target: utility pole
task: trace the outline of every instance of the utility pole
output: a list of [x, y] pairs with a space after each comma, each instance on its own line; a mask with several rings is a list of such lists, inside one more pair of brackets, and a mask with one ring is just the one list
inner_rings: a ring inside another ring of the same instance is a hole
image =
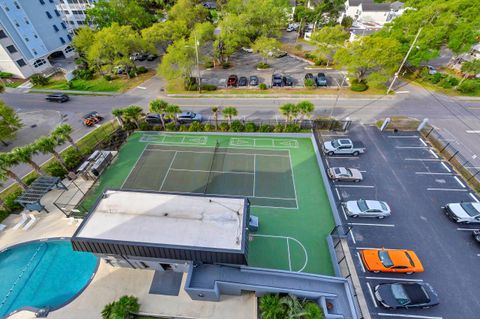
[[196, 34], [194, 33], [195, 46], [196, 58], [197, 77], [197, 79], [198, 84], [197, 85], [199, 93], [201, 93], [201, 80], [199, 64], [199, 59], [198, 46], [199, 44], [197, 40]]
[[399, 75], [411, 52], [422, 30], [422, 26], [418, 31], [414, 39], [401, 64], [398, 70], [395, 74], [393, 79], [387, 91], [387, 94], [389, 94], [393, 87], [393, 86]]

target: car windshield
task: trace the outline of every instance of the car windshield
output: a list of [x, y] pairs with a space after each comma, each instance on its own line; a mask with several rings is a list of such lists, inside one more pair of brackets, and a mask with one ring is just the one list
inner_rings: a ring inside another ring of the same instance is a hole
[[340, 145], [337, 140], [334, 140], [330, 143], [332, 143], [332, 146], [336, 148], [340, 146]]
[[384, 266], [384, 267], [389, 268], [393, 266], [393, 262], [391, 260], [389, 256], [388, 251], [383, 250], [379, 250], [378, 253], [379, 258]]
[[387, 211], [388, 209], [385, 203], [383, 202], [379, 202], [381, 207], [382, 207], [383, 210]]
[[473, 203], [460, 203], [461, 206], [465, 211], [468, 215], [474, 217], [480, 214], [480, 212], [474, 207]]
[[406, 305], [410, 303], [411, 302], [402, 284], [392, 284], [391, 287], [392, 293], [397, 302], [401, 305]]
[[365, 200], [361, 199], [357, 201], [357, 204], [361, 212], [362, 210], [363, 212], [368, 210], [369, 208]]

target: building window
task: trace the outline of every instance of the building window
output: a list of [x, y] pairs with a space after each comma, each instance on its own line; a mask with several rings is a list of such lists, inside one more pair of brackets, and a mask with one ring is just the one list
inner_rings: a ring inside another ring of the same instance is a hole
[[49, 0], [50, 3], [54, 3], [54, 0]]
[[52, 19], [52, 15], [47, 11], [45, 12], [48, 18], [51, 19]]
[[66, 52], [64, 53], [68, 53], [71, 52], [75, 50], [72, 46], [67, 46], [64, 51]]
[[64, 37], [61, 37], [59, 38], [62, 44], [65, 44], [66, 43], [64, 39], [62, 38]]
[[55, 9], [54, 11], [57, 16], [59, 17], [60, 15], [59, 11]]
[[15, 5], [17, 9], [20, 9], [20, 7], [18, 3], [16, 2], [18, 1], [14, 1], [14, 5]]
[[29, 38], [27, 37], [24, 38], [26, 42], [29, 42]]
[[27, 18], [25, 16], [24, 20], [26, 24], [30, 24]]
[[5, 30], [0, 30], [0, 39], [7, 38], [7, 36], [5, 32], [3, 31]]
[[67, 37], [69, 41], [72, 41], [72, 39], [71, 35], [68, 34]]
[[66, 24], [63, 22], [61, 22], [61, 25], [63, 29], [67, 29]]
[[36, 50], [34, 49], [32, 49], [32, 53], [33, 51], [34, 55], [37, 55], [38, 54]]
[[25, 66], [26, 64], [24, 60], [22, 59], [20, 59], [15, 62], [21, 67]]
[[18, 27], [20, 27], [19, 23], [16, 21], [15, 20], [15, 25]]
[[37, 40], [38, 37], [35, 33], [34, 38], [36, 38]]
[[8, 6], [6, 6], [4, 7], [5, 11], [9, 12], [8, 11], [10, 10]]
[[39, 59], [35, 61], [33, 65], [36, 69], [37, 68], [47, 63], [46, 60], [42, 59]]
[[15, 53], [18, 52], [14, 45], [10, 45], [5, 48], [11, 53]]
[[40, 4], [44, 5], [45, 4], [44, 0], [39, 0]]
[[58, 32], [59, 30], [59, 28], [55, 25], [53, 25], [53, 28], [55, 32]]

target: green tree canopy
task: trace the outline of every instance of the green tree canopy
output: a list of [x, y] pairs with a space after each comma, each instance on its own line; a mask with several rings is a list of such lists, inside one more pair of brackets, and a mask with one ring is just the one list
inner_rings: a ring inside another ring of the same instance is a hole
[[273, 38], [269, 38], [264, 36], [260, 36], [262, 37], [257, 38], [255, 42], [253, 43], [252, 48], [253, 50], [261, 55], [265, 62], [266, 62], [269, 56], [271, 56], [272, 52], [281, 48], [281, 43], [277, 40]]
[[158, 48], [165, 52], [171, 43], [182, 38], [188, 37], [190, 31], [185, 20], [168, 20], [164, 22], [159, 22], [154, 24], [148, 28], [142, 30], [142, 36], [145, 41], [154, 45]]
[[480, 59], [474, 59], [476, 60], [468, 61], [464, 62], [461, 67], [461, 71], [466, 74], [471, 76], [474, 75], [480, 74]]
[[324, 27], [313, 32], [311, 36], [311, 40], [316, 44], [318, 48], [318, 52], [321, 56], [327, 60], [327, 65], [330, 64], [337, 49], [344, 46], [346, 41], [349, 39], [350, 35], [341, 25], [336, 25], [332, 27], [328, 26]]
[[7, 140], [15, 138], [16, 133], [19, 129], [23, 127], [23, 123], [19, 117], [13, 109], [0, 100], [0, 142], [7, 146], [6, 141]]
[[171, 45], [169, 47], [158, 68], [158, 73], [160, 74], [168, 80], [183, 78], [183, 79], [191, 76], [193, 68], [195, 64], [195, 48], [185, 39], [183, 38], [176, 41]]

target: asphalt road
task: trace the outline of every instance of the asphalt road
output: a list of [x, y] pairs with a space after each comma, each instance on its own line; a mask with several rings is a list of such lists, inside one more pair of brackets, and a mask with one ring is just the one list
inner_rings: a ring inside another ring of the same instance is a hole
[[[149, 101], [155, 98], [161, 98], [178, 105], [184, 110], [192, 110], [200, 113], [205, 116], [211, 116], [210, 107], [215, 106], [234, 106], [238, 108], [240, 118], [249, 119], [273, 119], [282, 117], [277, 110], [283, 103], [296, 102], [306, 99], [310, 100], [316, 105], [315, 116], [333, 116], [339, 118], [348, 118], [361, 123], [370, 123], [388, 116], [397, 115], [404, 115], [420, 118], [428, 118], [432, 124], [440, 130], [467, 158], [471, 159], [473, 166], [480, 166], [480, 100], [465, 101], [455, 98], [433, 93], [417, 86], [407, 85], [399, 88], [397, 96], [388, 96], [377, 98], [368, 97], [352, 98], [329, 96], [314, 96], [306, 98], [274, 97], [250, 98], [235, 97], [169, 98], [165, 97], [163, 90], [164, 84], [159, 78], [152, 78], [140, 86], [125, 94], [112, 96], [71, 96], [71, 101], [61, 104], [44, 101], [44, 94], [4, 93], [2, 99], [17, 110], [20, 114], [33, 111], [50, 112], [57, 112], [59, 119], [57, 123], [64, 122], [71, 124], [75, 128], [74, 137], [78, 138], [92, 130], [81, 125], [81, 115], [94, 110], [105, 116], [107, 120], [112, 118], [111, 113], [112, 108], [121, 107], [133, 104], [137, 104], [147, 108]], [[30, 167], [21, 164], [15, 171], [22, 176], [30, 171]], [[33, 130], [29, 131], [25, 127], [25, 133], [32, 140], [40, 135]], [[41, 163], [46, 160], [47, 156], [39, 156], [36, 160]], [[26, 144], [29, 140], [27, 137], [22, 139]], [[6, 147], [0, 150], [5, 151]]]
[[[330, 166], [344, 166], [356, 168], [362, 171], [365, 178], [359, 183], [336, 182], [331, 184], [338, 203], [350, 200], [365, 199], [386, 201], [392, 209], [392, 215], [382, 220], [371, 218], [352, 218], [340, 213], [343, 223], [352, 227], [348, 238], [350, 247], [370, 310], [373, 318], [399, 318], [404, 317], [430, 319], [450, 318], [477, 319], [480, 312], [480, 306], [476, 297], [480, 283], [480, 270], [478, 266], [480, 255], [480, 245], [474, 241], [471, 230], [474, 226], [456, 224], [446, 217], [442, 209], [445, 204], [455, 202], [480, 200], [453, 171], [449, 165], [431, 152], [431, 148], [414, 133], [395, 134], [391, 132], [382, 133], [374, 127], [355, 126], [349, 131], [348, 136], [355, 140], [361, 140], [366, 144], [367, 152], [359, 157], [326, 157]], [[373, 298], [373, 288], [380, 283], [399, 282], [426, 282], [431, 284], [439, 295], [441, 305], [428, 309], [386, 310]], [[425, 272], [411, 275], [386, 273], [375, 274], [367, 272], [358, 258], [359, 251], [365, 248], [382, 248], [415, 250], [425, 268]]]

